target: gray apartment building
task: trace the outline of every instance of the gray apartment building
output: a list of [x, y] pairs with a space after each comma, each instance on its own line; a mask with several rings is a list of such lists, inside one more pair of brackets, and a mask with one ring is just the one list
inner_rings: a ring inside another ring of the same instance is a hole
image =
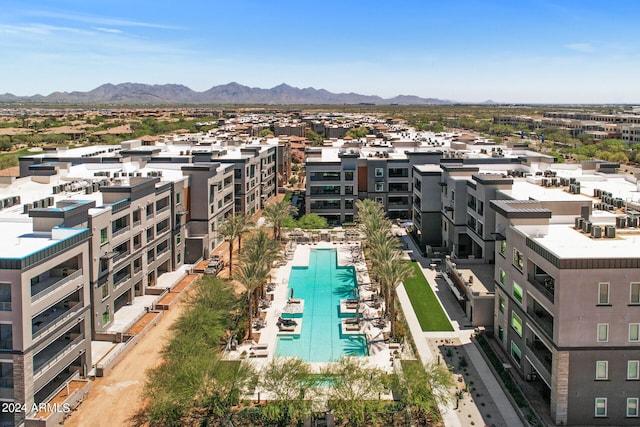
[[97, 358], [92, 353], [92, 341], [119, 347], [127, 343], [126, 330], [165, 293], [166, 273], [186, 274], [185, 265], [207, 257], [223, 240], [218, 231], [224, 219], [235, 212], [254, 213], [276, 193], [277, 144], [244, 144], [228, 147], [210, 143], [200, 146], [197, 138], [181, 144], [179, 138], [151, 147], [138, 141], [128, 141], [119, 146], [95, 146], [68, 150], [60, 149], [22, 158], [20, 164], [21, 178], [2, 178], [0, 190], [0, 231], [6, 239], [0, 254], [0, 401], [26, 404], [26, 411], [0, 414], [0, 425], [19, 425], [33, 423], [56, 424], [61, 418], [37, 412], [31, 405], [47, 403], [71, 381], [81, 381], [95, 371]]

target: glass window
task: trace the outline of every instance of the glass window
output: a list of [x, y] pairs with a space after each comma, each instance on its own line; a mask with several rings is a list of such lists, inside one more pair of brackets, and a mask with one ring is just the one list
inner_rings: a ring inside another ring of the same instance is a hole
[[109, 289], [108, 284], [104, 284], [102, 287], [101, 292], [102, 299], [104, 299], [108, 297], [109, 295]]
[[176, 204], [180, 204], [181, 200], [181, 193], [176, 193]]
[[608, 340], [608, 324], [598, 324], [597, 327], [597, 341], [600, 342], [607, 342]]
[[513, 265], [517, 268], [522, 272], [524, 267], [524, 258], [522, 253], [518, 250], [514, 248], [513, 251]]
[[499, 271], [499, 278], [500, 282], [504, 287], [506, 279], [506, 274], [504, 270], [500, 268]]
[[102, 317], [103, 325], [106, 325], [110, 320], [110, 315], [109, 308], [107, 305], [107, 308], [105, 312], [103, 312]]
[[607, 415], [607, 398], [596, 398], [595, 401], [595, 416], [598, 417], [606, 417]]
[[505, 301], [503, 297], [501, 295], [499, 298], [499, 311], [502, 313], [504, 313], [505, 307]]
[[383, 177], [384, 175], [384, 173], [383, 168], [375, 168], [375, 177]]
[[522, 322], [521, 318], [517, 315], [515, 311], [512, 311], [511, 321], [511, 325], [512, 327], [521, 338], [522, 334], [522, 330], [523, 330]]
[[353, 180], [353, 171], [346, 171], [344, 172], [345, 180], [349, 181], [352, 180]]
[[12, 299], [11, 284], [9, 283], [0, 283], [0, 311], [11, 311], [11, 303]]
[[597, 361], [596, 364], [596, 377], [595, 375], [596, 380], [604, 380], [608, 379], [608, 361]]
[[629, 362], [628, 360], [627, 375], [627, 379], [630, 380], [636, 380], [640, 379], [640, 371], [639, 369], [640, 365], [640, 361], [636, 360], [630, 360]]
[[524, 302], [523, 301], [523, 290], [522, 288], [517, 282], [513, 281], [513, 295], [516, 300], [520, 303]]
[[501, 240], [500, 243], [500, 254], [504, 256], [506, 256], [506, 249], [507, 245], [506, 240]]
[[108, 230], [105, 226], [105, 228], [101, 229], [100, 234], [100, 243], [103, 244], [108, 242]]
[[629, 341], [632, 342], [636, 342], [640, 341], [640, 323], [632, 323], [630, 324], [629, 325]]
[[630, 288], [631, 288], [630, 293], [630, 303], [633, 304], [640, 304], [640, 283], [631, 283]]
[[384, 184], [382, 183], [376, 183], [375, 186], [375, 190], [376, 192], [380, 192], [384, 190]]
[[503, 330], [502, 326], [498, 326], [498, 335], [499, 339], [501, 342], [504, 341], [504, 328]]
[[598, 286], [598, 304], [609, 304], [609, 283], [599, 283]]
[[517, 345], [512, 341], [511, 342], [511, 355], [513, 359], [517, 364], [519, 367], [521, 363], [521, 351]]
[[626, 416], [629, 417], [638, 417], [638, 408], [639, 398], [627, 398]]

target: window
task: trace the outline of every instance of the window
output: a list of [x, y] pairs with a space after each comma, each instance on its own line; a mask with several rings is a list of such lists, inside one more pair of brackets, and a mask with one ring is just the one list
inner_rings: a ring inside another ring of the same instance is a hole
[[629, 325], [629, 341], [632, 342], [636, 342], [640, 341], [640, 323], [632, 323], [630, 324]]
[[524, 267], [524, 258], [522, 253], [518, 250], [514, 248], [513, 251], [513, 264], [516, 268], [522, 272]]
[[596, 364], [596, 372], [595, 379], [598, 380], [607, 380], [608, 378], [608, 361], [597, 361]]
[[640, 283], [631, 283], [630, 288], [630, 303], [633, 304], [640, 304]]
[[499, 311], [502, 313], [504, 313], [505, 307], [505, 301], [503, 297], [501, 295], [499, 298]]
[[383, 177], [384, 175], [384, 173], [383, 168], [375, 168], [375, 177]]
[[182, 235], [178, 234], [176, 236], [176, 245], [179, 245], [181, 242], [181, 236]]
[[384, 184], [382, 183], [376, 183], [375, 186], [375, 190], [376, 192], [380, 192], [384, 190]]
[[375, 197], [375, 202], [381, 204], [383, 204], [383, 198], [381, 197]]
[[598, 304], [601, 305], [605, 305], [609, 304], [609, 283], [599, 283], [598, 286]]
[[512, 327], [521, 338], [522, 336], [522, 330], [523, 332], [522, 322], [521, 318], [517, 315], [515, 311], [512, 311], [511, 321], [511, 325]]
[[11, 303], [12, 299], [11, 284], [9, 283], [0, 283], [0, 311], [11, 311]]
[[607, 342], [608, 340], [608, 324], [598, 324], [597, 327], [597, 341], [600, 342]]
[[627, 372], [627, 380], [636, 380], [640, 379], [640, 371], [639, 369], [640, 365], [640, 361], [636, 360], [630, 360], [628, 361]]
[[104, 244], [108, 242], [108, 230], [105, 226], [105, 228], [101, 229], [100, 234], [100, 244]]
[[354, 171], [345, 171], [344, 174], [345, 180], [349, 181], [353, 180], [354, 175], [353, 172]]
[[517, 345], [512, 341], [511, 342], [511, 356], [518, 366], [520, 366], [521, 362], [521, 351]]
[[500, 254], [505, 257], [506, 257], [506, 250], [507, 244], [506, 240], [501, 240], [500, 243]]
[[5, 350], [12, 350], [13, 346], [12, 341], [12, 324], [0, 324], [0, 349]]
[[628, 417], [638, 417], [638, 408], [639, 398], [627, 398], [626, 415]]
[[102, 317], [103, 326], [110, 322], [110, 315], [109, 308], [107, 305], [107, 308], [105, 312], [103, 312]]
[[499, 271], [499, 278], [500, 284], [504, 286], [505, 284], [506, 278], [506, 274], [504, 270], [500, 268]]
[[598, 417], [606, 417], [607, 415], [607, 398], [596, 398], [595, 401], [595, 416]]
[[522, 288], [517, 282], [513, 281], [513, 289], [512, 293], [514, 298], [520, 303], [522, 304], [523, 300], [523, 290]]
[[101, 289], [101, 296], [103, 300], [109, 296], [109, 289], [108, 284], [104, 284]]
[[503, 330], [502, 326], [498, 326], [498, 336], [501, 342], [504, 341], [504, 328]]

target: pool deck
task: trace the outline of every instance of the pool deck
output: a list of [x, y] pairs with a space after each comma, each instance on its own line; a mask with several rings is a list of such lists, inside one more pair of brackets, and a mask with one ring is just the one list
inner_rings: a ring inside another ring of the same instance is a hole
[[[338, 266], [345, 266], [354, 265], [359, 285], [360, 301], [358, 311], [363, 315], [357, 326], [343, 324], [343, 329], [348, 334], [361, 334], [366, 335], [369, 347], [369, 356], [361, 357], [368, 365], [377, 367], [389, 372], [393, 370], [393, 353], [401, 349], [393, 348], [389, 350], [389, 344], [384, 341], [384, 333], [388, 331], [389, 326], [380, 324], [379, 311], [374, 293], [370, 288], [371, 284], [366, 265], [362, 257], [359, 242], [343, 243], [336, 244], [327, 242], [320, 242], [316, 244], [297, 244], [293, 255], [285, 265], [272, 269], [271, 275], [274, 286], [272, 291], [266, 294], [271, 301], [270, 306], [261, 310], [261, 316], [264, 320], [266, 326], [258, 330], [253, 329], [254, 343], [247, 343], [237, 346], [236, 350], [231, 350], [226, 354], [229, 359], [240, 359], [243, 353], [251, 360], [257, 369], [273, 359], [279, 335], [286, 334], [278, 329], [277, 322], [279, 317], [286, 309], [289, 298], [288, 282], [292, 266], [309, 266], [310, 253], [312, 249], [336, 249]], [[312, 362], [311, 367], [314, 371], [318, 371], [328, 363]], [[298, 322], [296, 329], [298, 334], [303, 322]]]

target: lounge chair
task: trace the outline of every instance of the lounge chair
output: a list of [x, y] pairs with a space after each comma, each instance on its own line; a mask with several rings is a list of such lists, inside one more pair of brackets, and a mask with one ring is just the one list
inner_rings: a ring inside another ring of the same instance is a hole
[[295, 332], [295, 330], [296, 326], [294, 325], [287, 326], [281, 325], [279, 325], [279, 331], [284, 332]]
[[259, 350], [255, 351], [250, 351], [249, 353], [249, 357], [251, 358], [268, 357], [269, 353], [267, 350]]
[[298, 304], [302, 303], [302, 301], [301, 299], [293, 298], [289, 298], [287, 304]]
[[297, 325], [297, 321], [293, 319], [287, 318], [279, 317], [277, 323], [278, 326], [282, 325], [283, 326], [295, 326]]
[[252, 341], [252, 346], [251, 344], [250, 350], [265, 350], [268, 348], [268, 344], [260, 344], [254, 341]]
[[348, 331], [358, 331], [360, 330], [360, 326], [356, 324], [346, 324], [345, 326], [345, 330]]

